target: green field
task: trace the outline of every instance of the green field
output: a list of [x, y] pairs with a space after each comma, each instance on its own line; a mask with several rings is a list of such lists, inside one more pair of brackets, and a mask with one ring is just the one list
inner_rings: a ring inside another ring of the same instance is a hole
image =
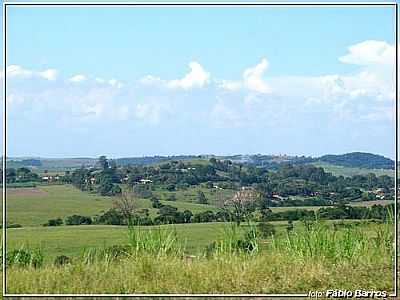
[[[277, 224], [278, 231], [275, 237], [260, 241], [260, 251], [254, 254], [224, 252], [213, 256], [204, 256], [204, 247], [212, 241], [224, 239], [221, 223], [175, 225], [179, 239], [178, 243], [186, 246], [190, 251], [159, 255], [145, 252], [135, 253], [123, 259], [86, 261], [82, 251], [88, 247], [101, 247], [116, 243], [127, 244], [126, 232], [123, 227], [101, 226], [80, 226], [68, 228], [49, 228], [9, 229], [8, 233], [12, 238], [14, 247], [28, 238], [31, 242], [26, 249], [34, 249], [41, 238], [45, 238], [47, 242], [42, 248], [46, 264], [37, 268], [26, 268], [15, 266], [7, 268], [8, 283], [7, 288], [10, 293], [275, 293], [306, 292], [313, 289], [322, 290], [332, 288], [347, 289], [385, 290], [390, 292], [392, 288], [392, 245], [393, 239], [392, 226], [388, 224], [364, 224], [341, 229], [333, 234], [331, 225], [321, 223], [315, 229], [307, 230], [297, 222], [293, 232], [289, 235], [283, 234], [285, 222]], [[52, 265], [53, 257], [60, 254], [73, 255], [72, 265], [57, 267]], [[196, 254], [189, 258], [186, 254]], [[80, 241], [77, 236], [85, 237]], [[163, 228], [172, 227], [166, 224]]]
[[[76, 256], [82, 253], [84, 248], [108, 246], [127, 243], [127, 236], [128, 232], [126, 226], [96, 225], [82, 225], [79, 226], [41, 227], [32, 227], [11, 229], [7, 229], [7, 245], [9, 249], [19, 248], [25, 246], [36, 248], [41, 248], [45, 254], [47, 259], [52, 262], [55, 256], [60, 255]], [[190, 224], [163, 225], [162, 228], [169, 227], [175, 228], [180, 240], [185, 243], [189, 252], [194, 253], [199, 250], [202, 250], [222, 233], [222, 229], [223, 223], [196, 223]], [[148, 226], [143, 229], [151, 229], [153, 226]]]
[[[25, 226], [39, 226], [45, 223], [50, 219], [59, 218], [63, 218], [75, 214], [89, 216], [100, 214], [112, 207], [112, 197], [105, 197], [81, 191], [70, 185], [43, 185], [33, 189], [13, 189], [7, 190], [7, 221], [14, 224], [15, 223]], [[195, 213], [207, 210], [215, 210], [214, 206], [191, 203], [185, 203], [182, 198], [180, 201], [161, 201], [165, 204], [177, 207], [180, 210], [188, 209]], [[158, 210], [151, 207], [151, 200], [141, 199], [137, 199], [138, 208], [148, 208], [152, 217], [156, 216]]]
[[[40, 226], [47, 222], [49, 219], [62, 218], [75, 214], [89, 216], [94, 216], [100, 214], [112, 207], [113, 197], [104, 197], [94, 194], [83, 192], [70, 185], [43, 185], [36, 188], [27, 188], [9, 189], [7, 192], [7, 219], [8, 223], [19, 224], [24, 227], [29, 226]], [[176, 207], [181, 211], [188, 209], [194, 213], [198, 213], [206, 210], [217, 211], [218, 209], [216, 205], [197, 204], [194, 200], [197, 194], [197, 190], [201, 189], [210, 201], [217, 202], [215, 194], [219, 192], [224, 193], [224, 198], [233, 192], [229, 190], [224, 190], [213, 193], [213, 190], [202, 188], [190, 188], [186, 190], [174, 192], [160, 191], [153, 192], [156, 194], [161, 195], [161, 199], [165, 199], [162, 195], [175, 193], [177, 201], [171, 201], [161, 200], [162, 203]], [[144, 199], [137, 199], [137, 204], [139, 209], [144, 208], [149, 209], [150, 215], [153, 219], [157, 215], [158, 209], [152, 208], [150, 200]], [[270, 209], [274, 212], [299, 209], [318, 210], [321, 206], [299, 206], [297, 207], [273, 207]], [[350, 205], [359, 206], [369, 206], [375, 204], [388, 204], [392, 201], [381, 200], [379, 201], [370, 201], [354, 202]]]
[[[59, 255], [78, 256], [83, 253], [84, 249], [94, 247], [99, 247], [128, 244], [128, 230], [126, 226], [99, 225], [81, 225], [79, 226], [41, 227], [11, 228], [7, 230], [7, 243], [8, 249], [15, 249], [24, 247], [41, 249], [45, 255], [47, 264], [53, 262], [54, 258]], [[220, 222], [202, 223], [180, 224], [155, 226], [144, 226], [143, 230], [150, 230], [154, 228], [168, 229], [172, 229], [176, 231], [179, 240], [185, 247], [188, 254], [197, 254], [203, 252], [206, 246], [222, 237], [224, 233], [224, 229], [227, 225]], [[286, 231], [287, 221], [278, 221], [270, 223], [274, 225], [278, 237], [284, 235]], [[304, 228], [300, 221], [294, 221], [295, 231], [302, 231]], [[359, 222], [356, 220], [344, 220], [345, 223], [354, 223]], [[327, 224], [339, 221], [326, 221]], [[241, 226], [245, 228], [245, 223]], [[364, 227], [366, 231], [368, 227]]]
[[356, 175], [365, 175], [369, 173], [373, 173], [377, 175], [377, 176], [386, 175], [393, 177], [395, 176], [394, 174], [394, 170], [384, 169], [375, 169], [357, 168], [340, 166], [327, 163], [323, 162], [317, 162], [312, 164], [316, 166], [324, 168], [325, 171], [331, 173], [336, 176], [340, 176], [341, 175], [345, 177], [348, 177]]
[[63, 185], [50, 185], [48, 186], [40, 186], [35, 189], [40, 192], [35, 192], [30, 189], [21, 189], [7, 190], [7, 221], [10, 223], [16, 223], [25, 226], [39, 226], [47, 222], [49, 219], [60, 218], [75, 214], [92, 216], [110, 208], [113, 200], [109, 197], [103, 197], [92, 194], [84, 193], [71, 186]]

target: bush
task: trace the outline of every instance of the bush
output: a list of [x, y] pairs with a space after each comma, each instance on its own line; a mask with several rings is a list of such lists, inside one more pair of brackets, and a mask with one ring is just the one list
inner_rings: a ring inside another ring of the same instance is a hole
[[30, 266], [36, 268], [41, 267], [43, 264], [43, 255], [40, 250], [33, 250], [21, 248], [17, 250], [13, 250], [6, 255], [6, 263], [8, 267], [13, 266], [22, 267], [26, 267]]
[[52, 219], [48, 220], [48, 222], [42, 225], [45, 226], [59, 226], [63, 224], [63, 222], [61, 218], [56, 218], [58, 219]]
[[54, 261], [54, 265], [59, 267], [62, 266], [69, 264], [73, 263], [72, 262], [71, 258], [67, 257], [69, 256], [62, 255], [61, 256], [57, 256]]
[[271, 224], [266, 222], [262, 222], [257, 225], [257, 230], [261, 236], [263, 238], [267, 238], [272, 236], [275, 235], [276, 231], [275, 230], [274, 225]]
[[126, 223], [122, 214], [116, 210], [114, 209], [110, 209], [104, 213], [96, 218], [95, 221], [96, 224], [115, 225], [123, 225]]
[[90, 217], [77, 215], [71, 215], [73, 216], [68, 216], [65, 221], [65, 224], [68, 225], [88, 225], [92, 224], [92, 220]]

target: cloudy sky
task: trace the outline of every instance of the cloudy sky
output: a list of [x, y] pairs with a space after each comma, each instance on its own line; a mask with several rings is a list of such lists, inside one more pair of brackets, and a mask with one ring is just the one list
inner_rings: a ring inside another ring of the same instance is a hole
[[365, 150], [394, 158], [394, 58], [394, 10], [389, 7], [363, 7], [110, 7], [9, 7], [8, 12], [8, 65], [7, 70], [8, 156], [70, 157], [107, 155], [111, 157], [153, 155], [192, 154], [272, 154], [317, 155]]

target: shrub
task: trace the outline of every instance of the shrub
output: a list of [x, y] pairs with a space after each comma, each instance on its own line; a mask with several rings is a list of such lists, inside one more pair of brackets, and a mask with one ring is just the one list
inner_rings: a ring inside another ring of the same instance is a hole
[[68, 216], [65, 221], [65, 224], [68, 225], [88, 225], [92, 224], [92, 220], [90, 217], [77, 215], [71, 215], [73, 216]]
[[48, 222], [42, 225], [45, 226], [59, 226], [63, 224], [63, 222], [61, 218], [56, 218], [58, 219], [52, 219], [48, 220]]
[[126, 223], [122, 214], [115, 209], [110, 209], [104, 213], [96, 218], [95, 221], [96, 224], [115, 225], [122, 225], [126, 224]]
[[201, 212], [194, 215], [193, 219], [193, 223], [211, 222], [215, 221], [216, 218], [214, 213], [211, 211], [203, 211], [205, 212]]
[[40, 250], [34, 250], [22, 248], [21, 249], [13, 250], [6, 254], [6, 262], [7, 266], [27, 267], [30, 266], [36, 268], [41, 267], [43, 264], [43, 255]]
[[61, 256], [57, 256], [54, 261], [54, 265], [60, 267], [58, 266], [63, 266], [69, 264], [73, 263], [72, 262], [71, 258], [67, 257], [69, 256], [62, 255]]

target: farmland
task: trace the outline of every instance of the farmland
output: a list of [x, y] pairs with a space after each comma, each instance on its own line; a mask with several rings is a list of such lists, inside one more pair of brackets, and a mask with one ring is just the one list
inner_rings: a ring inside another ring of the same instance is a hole
[[[391, 284], [387, 273], [390, 268], [390, 252], [387, 245], [391, 239], [390, 207], [393, 203], [390, 177], [367, 174], [358, 177], [338, 178], [313, 165], [301, 166], [287, 166], [271, 171], [239, 166], [217, 160], [195, 160], [159, 162], [144, 166], [120, 167], [103, 158], [103, 166], [76, 169], [71, 172], [47, 172], [39, 175], [59, 179], [50, 182], [40, 180], [34, 170], [16, 169], [14, 182], [9, 184], [22, 185], [21, 179], [35, 183], [32, 187], [7, 189], [7, 255], [14, 258], [9, 263], [8, 276], [16, 282], [8, 286], [11, 292], [120, 292], [205, 292], [244, 292], [303, 291], [314, 286], [321, 288], [332, 285], [343, 287], [358, 280], [358, 285], [390, 290]], [[18, 261], [18, 252], [34, 259], [37, 254], [39, 268], [20, 267], [24, 262]], [[252, 205], [235, 212], [231, 201], [244, 196]], [[305, 267], [306, 272], [296, 284], [291, 280], [297, 280], [289, 269]], [[345, 270], [350, 274], [375, 273], [365, 278], [344, 278], [339, 275]], [[353, 261], [365, 261], [356, 268], [348, 259], [331, 268], [342, 256], [351, 255]], [[216, 285], [207, 279], [208, 272], [214, 272], [221, 282]], [[308, 257], [306, 244], [313, 244], [311, 251], [323, 251], [317, 256]], [[238, 272], [239, 267], [247, 277], [235, 277], [241, 284], [237, 288], [232, 276]], [[59, 268], [54, 264], [61, 259], [72, 261], [72, 265]], [[82, 276], [85, 271], [94, 275], [93, 280], [88, 284]], [[74, 277], [68, 289], [60, 278]], [[166, 272], [175, 272], [172, 281], [165, 280]], [[132, 208], [129, 220], [124, 214], [124, 207]], [[144, 273], [127, 274], [127, 268], [140, 270]], [[122, 255], [118, 247], [123, 247], [123, 257], [111, 262], [107, 260]], [[291, 238], [299, 245], [290, 250], [294, 244], [284, 245]], [[320, 249], [323, 239], [329, 247]], [[353, 250], [357, 247], [364, 250], [357, 254]], [[105, 274], [113, 278], [104, 283]], [[130, 218], [142, 226], [133, 226]], [[203, 278], [200, 286], [195, 278]], [[167, 252], [158, 252], [168, 245]], [[278, 275], [274, 273], [278, 268], [283, 271]], [[382, 239], [382, 245], [376, 243], [377, 239]], [[160, 286], [160, 280], [166, 284]]]

